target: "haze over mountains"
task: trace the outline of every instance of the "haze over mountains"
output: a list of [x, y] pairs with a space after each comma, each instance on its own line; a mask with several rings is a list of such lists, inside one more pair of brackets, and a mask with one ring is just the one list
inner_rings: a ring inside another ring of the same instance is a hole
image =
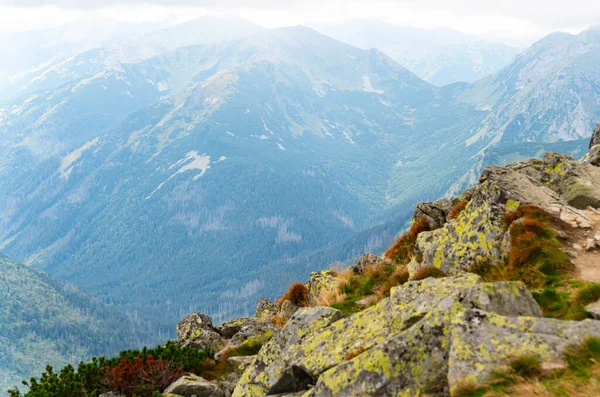
[[[148, 332], [154, 334], [194, 310], [212, 314], [216, 321], [251, 312], [258, 295], [273, 297], [290, 281], [304, 279], [309, 272], [362, 253], [386, 248], [408, 219], [415, 202], [435, 199], [473, 183], [482, 166], [538, 155], [545, 149], [576, 154], [587, 151], [588, 137], [600, 115], [598, 89], [599, 29], [590, 29], [578, 35], [556, 34], [546, 37], [510, 61], [513, 49], [476, 46], [477, 56], [429, 58], [435, 78], [461, 81], [465, 70], [472, 81], [509, 64], [492, 75], [471, 84], [463, 82], [437, 87], [394, 60], [394, 55], [373, 44], [360, 49], [301, 26], [268, 30], [241, 20], [203, 18], [183, 25], [127, 38], [52, 61], [12, 82], [12, 94], [0, 103], [0, 252], [69, 282], [94, 297], [136, 311], [143, 320], [152, 320]], [[473, 69], [473, 59], [485, 59], [485, 68]], [[412, 38], [421, 33], [408, 30]]]
[[509, 64], [521, 50], [504, 44], [494, 43], [447, 28], [429, 29], [405, 27], [399, 27], [373, 20], [352, 20], [343, 23], [315, 25], [315, 29], [334, 38], [364, 49], [376, 47], [425, 80], [434, 85], [441, 86], [456, 82], [473, 82], [496, 72]]

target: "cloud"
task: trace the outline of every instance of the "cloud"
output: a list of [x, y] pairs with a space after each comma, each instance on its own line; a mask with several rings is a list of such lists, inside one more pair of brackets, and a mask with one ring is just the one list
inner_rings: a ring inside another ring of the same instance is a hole
[[376, 0], [372, 1], [360, 0], [305, 0], [300, 2], [296, 0], [17, 0], [0, 0], [0, 5], [22, 7], [54, 6], [63, 8], [88, 9], [147, 4], [151, 5], [196, 7], [208, 9], [268, 9], [278, 12], [303, 9], [336, 8], [342, 13], [347, 9], [367, 8], [390, 9], [392, 14], [400, 10], [404, 7], [429, 12], [449, 12], [460, 15], [470, 15], [485, 14], [502, 16], [528, 22], [548, 29], [565, 29], [589, 25], [600, 22], [600, 2], [592, 0], [486, 0], [427, 0]]

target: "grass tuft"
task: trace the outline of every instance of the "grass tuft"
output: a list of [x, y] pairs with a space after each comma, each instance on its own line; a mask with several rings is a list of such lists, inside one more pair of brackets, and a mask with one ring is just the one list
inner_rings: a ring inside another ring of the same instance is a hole
[[430, 277], [437, 278], [442, 278], [447, 276], [444, 272], [439, 269], [435, 267], [431, 266], [432, 267], [422, 267], [418, 269], [415, 273], [412, 278], [412, 280], [416, 281], [417, 280], [423, 280]]
[[389, 259], [397, 263], [407, 264], [410, 261], [414, 254], [414, 250], [417, 238], [418, 235], [422, 232], [430, 230], [429, 222], [424, 216], [413, 223], [410, 228], [409, 231], [396, 240], [396, 242], [385, 252], [384, 256]]
[[308, 295], [308, 291], [307, 287], [303, 283], [296, 282], [291, 285], [286, 293], [277, 300], [277, 304], [279, 308], [286, 300], [290, 301], [295, 305], [301, 307], [305, 307], [309, 306]]

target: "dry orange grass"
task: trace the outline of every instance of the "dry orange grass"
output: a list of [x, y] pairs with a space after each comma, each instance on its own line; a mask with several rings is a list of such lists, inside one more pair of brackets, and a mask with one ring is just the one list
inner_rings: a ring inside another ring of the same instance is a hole
[[286, 293], [277, 300], [277, 304], [279, 307], [287, 300], [291, 301], [295, 305], [301, 307], [305, 307], [309, 306], [308, 295], [308, 291], [307, 287], [303, 283], [296, 282], [291, 285]]
[[281, 329], [284, 327], [286, 322], [283, 319], [278, 313], [277, 315], [273, 315], [269, 317], [269, 322], [270, 322], [278, 328]]
[[330, 307], [335, 304], [339, 304], [345, 301], [347, 297], [346, 293], [341, 292], [339, 287], [335, 286], [337, 287], [327, 291], [320, 296], [317, 302], [317, 306], [325, 306]]
[[425, 217], [422, 217], [412, 224], [408, 232], [400, 237], [384, 254], [385, 257], [394, 261], [406, 264], [410, 261], [414, 253], [414, 249], [417, 237], [422, 232], [430, 230], [429, 223]]
[[469, 202], [468, 200], [461, 200], [450, 209], [448, 216], [448, 220], [452, 220], [457, 218], [460, 214], [466, 207]]
[[431, 266], [432, 267], [422, 267], [418, 269], [415, 273], [412, 278], [412, 280], [422, 280], [431, 277], [437, 278], [446, 277], [446, 274], [439, 269], [435, 267]]
[[402, 265], [398, 265], [393, 272], [377, 289], [377, 296], [379, 300], [388, 297], [392, 288], [396, 286], [401, 285], [409, 281], [410, 275], [406, 266]]

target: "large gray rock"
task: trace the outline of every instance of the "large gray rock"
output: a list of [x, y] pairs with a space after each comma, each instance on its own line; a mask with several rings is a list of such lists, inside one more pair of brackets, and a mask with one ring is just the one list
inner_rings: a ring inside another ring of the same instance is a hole
[[[342, 318], [334, 312], [324, 312], [323, 320], [307, 322], [318, 326], [306, 327], [306, 319], [299, 321], [308, 315], [314, 317], [327, 308], [301, 309], [282, 330], [278, 337], [267, 344], [258, 355], [254, 366], [245, 372], [234, 392], [234, 396], [259, 396], [297, 391], [320, 380], [323, 373], [346, 362], [354, 355], [362, 356], [362, 351], [371, 351], [365, 356], [377, 360], [378, 356], [372, 356], [373, 350], [417, 324], [433, 312], [451, 320], [464, 310], [476, 309], [496, 312], [502, 315], [515, 315], [541, 316], [540, 308], [522, 283], [518, 282], [496, 283], [482, 283], [480, 277], [466, 273], [455, 277], [411, 282], [392, 289], [391, 296], [372, 307], [347, 318]], [[423, 331], [421, 337], [426, 338], [441, 335], [432, 331]], [[341, 393], [336, 395], [354, 395]]]
[[433, 202], [428, 202], [418, 203], [413, 215], [413, 222], [425, 217], [428, 221], [431, 229], [436, 229], [441, 227], [446, 223], [448, 215], [451, 209], [459, 199], [441, 199]]
[[284, 322], [288, 321], [296, 312], [299, 308], [299, 306], [297, 306], [289, 300], [286, 300], [282, 303], [279, 315], [283, 321]]
[[330, 397], [342, 395], [371, 396], [417, 395], [421, 393], [430, 396], [448, 396], [453, 388], [466, 381], [484, 383], [492, 372], [516, 357], [523, 355], [537, 356], [547, 367], [563, 367], [562, 353], [568, 344], [582, 342], [587, 336], [600, 336], [600, 321], [573, 322], [531, 317], [507, 317], [485, 311], [468, 309], [451, 315], [449, 311], [436, 310], [429, 313], [420, 321], [399, 334], [342, 364], [334, 367], [321, 374], [315, 386], [306, 396]]
[[592, 165], [583, 165], [568, 156], [554, 153], [546, 153], [543, 160], [541, 181], [555, 191], [571, 206], [580, 209], [584, 209], [590, 206], [596, 208], [600, 208], [600, 168]]
[[209, 348], [216, 352], [224, 348], [225, 342], [219, 333], [218, 330], [213, 327], [211, 318], [205, 314], [199, 313], [192, 313], [183, 319], [177, 326], [178, 338], [174, 341], [183, 346], [192, 346], [199, 349], [204, 349]]
[[272, 302], [266, 299], [261, 297], [258, 301], [256, 309], [256, 314], [255, 314], [257, 318], [268, 318], [274, 316], [278, 314], [278, 310], [276, 305]]
[[327, 292], [337, 287], [337, 276], [335, 272], [330, 270], [321, 270], [323, 271], [315, 272], [311, 273], [307, 284], [309, 305], [313, 306], [317, 305], [321, 296]]
[[269, 322], [263, 322], [254, 320], [253, 322], [248, 322], [228, 341], [226, 346], [219, 352], [215, 355], [216, 359], [225, 355], [230, 356], [235, 353], [235, 351], [245, 347], [249, 348], [265, 344], [272, 338], [279, 333], [279, 329]]
[[367, 253], [360, 257], [352, 267], [353, 272], [356, 274], [363, 274], [365, 270], [369, 267], [377, 267], [382, 265], [385, 263], [383, 259], [371, 253]]
[[[300, 308], [286, 324], [279, 334], [265, 345], [257, 357], [253, 365], [245, 371], [234, 391], [233, 396], [240, 397], [261, 396], [267, 394], [272, 387], [281, 388], [286, 380], [281, 378], [293, 378], [294, 366], [283, 368], [282, 363], [291, 348], [303, 345], [306, 338], [310, 338], [314, 334], [341, 319], [342, 313], [334, 309], [326, 307], [315, 307], [313, 308]], [[270, 375], [271, 367], [278, 369], [279, 376], [274, 381]], [[293, 379], [288, 379], [288, 385], [293, 388]], [[282, 391], [273, 394], [282, 394], [286, 391]], [[301, 379], [306, 379], [305, 377], [297, 376]], [[264, 383], [266, 379], [269, 383]], [[297, 390], [289, 390], [293, 392]]]
[[216, 383], [208, 381], [196, 375], [191, 374], [182, 377], [172, 384], [165, 390], [164, 394], [170, 393], [186, 397], [225, 397], [223, 390], [218, 387]]
[[600, 123], [598, 123], [595, 128], [592, 135], [589, 146], [591, 149], [593, 146], [600, 145]]

